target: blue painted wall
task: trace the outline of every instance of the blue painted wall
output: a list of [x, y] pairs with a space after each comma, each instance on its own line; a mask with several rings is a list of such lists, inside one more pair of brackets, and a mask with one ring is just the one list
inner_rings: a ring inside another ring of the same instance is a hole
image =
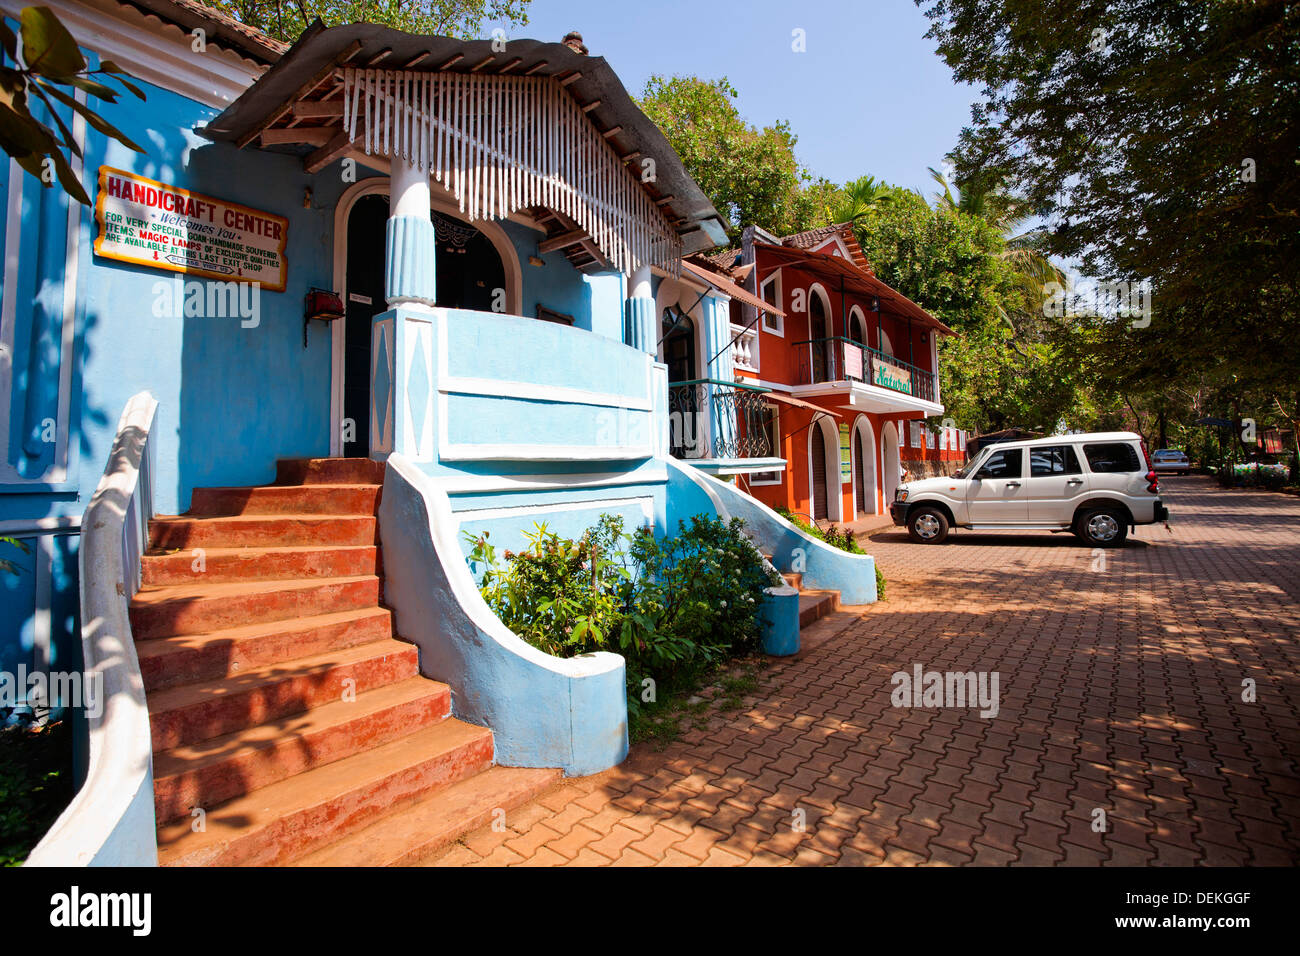
[[[94, 202], [99, 166], [106, 165], [288, 218], [288, 285], [283, 293], [261, 290], [257, 326], [245, 328], [240, 319], [187, 317], [166, 307], [180, 275], [98, 258], [92, 252], [95, 224], [92, 209], [77, 207], [75, 341], [68, 355], [61, 344], [70, 203], [60, 191], [0, 163], [0, 213], [13, 189], [22, 196], [19, 236], [8, 236], [6, 217], [0, 214], [0, 242], [20, 244], [17, 277], [0, 289], [0, 305], [11, 301], [15, 309], [14, 377], [6, 403], [11, 434], [3, 452], [19, 481], [0, 481], [0, 522], [32, 529], [40, 519], [78, 519], [100, 479], [121, 411], [132, 394], [148, 389], [159, 401], [155, 446], [155, 508], [160, 514], [185, 511], [195, 486], [260, 484], [272, 480], [276, 458], [328, 455], [330, 444], [331, 346], [323, 326], [313, 324], [307, 347], [302, 346], [302, 300], [310, 287], [333, 287], [335, 207], [347, 187], [339, 164], [309, 177], [297, 157], [211, 143], [194, 132], [219, 111], [147, 83], [139, 83], [148, 97], [143, 104], [127, 94], [100, 113], [147, 151], [142, 156], [88, 128], [82, 180]], [[519, 255], [523, 286], [522, 313], [533, 317], [538, 304], [574, 316], [577, 327], [621, 339], [621, 276], [583, 276], [559, 252], [545, 256], [543, 268], [527, 264], [542, 234], [509, 221], [502, 225]], [[0, 663], [30, 659], [37, 600], [34, 575], [0, 576]], [[60, 648], [75, 631], [75, 534], [57, 539], [29, 529], [24, 538], [58, 554], [53, 573], [52, 640]], [[60, 483], [34, 482], [54, 461], [56, 444], [45, 439], [62, 401], [67, 405], [68, 474]], [[493, 465], [476, 465], [467, 470], [492, 473]], [[377, 174], [358, 167], [362, 178]]]

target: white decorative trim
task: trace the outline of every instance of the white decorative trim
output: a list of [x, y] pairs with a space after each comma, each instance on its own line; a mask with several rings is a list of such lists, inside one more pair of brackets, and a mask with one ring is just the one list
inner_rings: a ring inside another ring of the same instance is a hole
[[[763, 287], [769, 283], [773, 283], [776, 291], [775, 302], [770, 303], [774, 308], [784, 311], [783, 282], [783, 272], [779, 270], [770, 275], [759, 284], [757, 297], [766, 303], [762, 293]], [[759, 322], [762, 331], [778, 337], [784, 338], [784, 316], [765, 311]], [[765, 323], [769, 317], [777, 323], [775, 328], [769, 326]]]
[[[837, 522], [843, 522], [843, 502], [842, 485], [839, 474], [840, 470], [838, 432], [824, 415], [815, 418], [807, 430], [806, 443], [807, 447], [806, 458], [808, 469], [809, 514], [814, 520], [821, 519]], [[827, 495], [827, 506], [830, 513], [826, 515], [815, 514], [815, 489], [813, 481], [813, 449], [812, 440], [814, 429], [820, 429], [823, 438], [826, 463]]]
[[666, 467], [661, 464], [649, 471], [609, 472], [582, 474], [528, 475], [509, 476], [505, 475], [462, 475], [440, 476], [433, 478], [447, 495], [457, 495], [523, 491], [563, 491], [578, 488], [597, 488], [630, 485], [663, 484], [667, 479]]
[[[576, 388], [519, 381], [447, 376], [439, 379], [438, 392], [454, 394], [481, 395], [494, 397], [620, 408], [631, 410], [649, 412], [653, 411], [653, 403], [648, 399]], [[445, 355], [446, 344], [444, 340], [440, 344], [440, 355]]]
[[[347, 303], [347, 250], [348, 220], [355, 205], [362, 197], [373, 194], [388, 195], [390, 190], [387, 161], [378, 164], [375, 157], [366, 157], [368, 166], [385, 174], [365, 178], [344, 190], [335, 207], [334, 217], [333, 268], [333, 288], [338, 290], [343, 301]], [[513, 243], [497, 223], [489, 220], [481, 220], [472, 224], [495, 248], [503, 266], [507, 294], [506, 308], [509, 313], [518, 315], [523, 298], [521, 266]], [[342, 454], [340, 427], [343, 415], [346, 336], [345, 320], [331, 324], [331, 422], [330, 455], [337, 456]], [[431, 183], [431, 208], [439, 214], [464, 221], [451, 195], [437, 183]], [[539, 231], [539, 227], [531, 218], [520, 215], [511, 215], [510, 220]]]
[[[893, 499], [894, 492], [900, 480], [899, 476], [900, 456], [900, 440], [898, 431], [893, 421], [888, 421], [881, 427], [881, 435], [879, 456], [880, 464], [880, 481], [884, 507], [888, 508]], [[886, 461], [886, 452], [889, 445], [888, 437], [891, 431], [894, 437], [893, 446], [895, 460], [891, 469]]]
[[521, 505], [459, 511], [453, 510], [453, 516], [461, 526], [466, 522], [534, 514], [543, 514], [616, 507], [630, 504], [639, 507], [647, 522], [653, 524], [654, 500], [650, 495], [619, 498], [602, 498], [550, 503], [532, 503]]
[[864, 487], [863, 491], [871, 495], [871, 505], [870, 509], [858, 507], [863, 503], [857, 500], [857, 481], [853, 482], [854, 492], [854, 518], [859, 510], [870, 515], [881, 515], [879, 486], [880, 474], [876, 466], [876, 440], [869, 420], [866, 415], [860, 414], [854, 419], [850, 433], [850, 456], [855, 480], [860, 464], [857, 458], [855, 437], [862, 432], [866, 437], [865, 443], [870, 449], [872, 473], [871, 477], [872, 483], [869, 489]]
[[[165, 24], [156, 17], [144, 15], [126, 5], [94, 0], [43, 0], [52, 9], [82, 47], [93, 51], [103, 58], [116, 60], [136, 78], [210, 107], [222, 109], [234, 100], [264, 72], [265, 68], [211, 43], [203, 54], [193, 52], [191, 35], [174, 24]], [[2, 0], [0, 7], [7, 16], [17, 17], [18, 0]]]
[[[434, 439], [434, 369], [432, 349], [433, 334], [432, 321], [407, 316], [405, 320], [406, 327], [402, 339], [406, 346], [400, 392], [394, 399], [406, 404], [406, 413], [402, 415], [403, 427], [403, 448], [410, 450], [407, 456], [411, 461], [418, 463], [432, 462], [435, 458]], [[415, 435], [410, 394], [411, 370], [418, 356], [423, 356], [428, 380], [425, 413], [420, 435]], [[439, 321], [439, 329], [445, 329], [445, 321]]]

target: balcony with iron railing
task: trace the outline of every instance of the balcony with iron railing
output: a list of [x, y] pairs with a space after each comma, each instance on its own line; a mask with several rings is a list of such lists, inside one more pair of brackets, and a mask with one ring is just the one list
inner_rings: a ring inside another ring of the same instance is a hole
[[670, 383], [668, 405], [670, 454], [679, 459], [769, 459], [776, 453], [771, 447], [767, 425], [770, 414], [763, 396], [769, 389], [740, 383], [706, 379]]
[[884, 388], [933, 403], [937, 401], [934, 374], [890, 355], [844, 337], [831, 337], [793, 343], [799, 357], [796, 385], [808, 385], [832, 382], [855, 381]]

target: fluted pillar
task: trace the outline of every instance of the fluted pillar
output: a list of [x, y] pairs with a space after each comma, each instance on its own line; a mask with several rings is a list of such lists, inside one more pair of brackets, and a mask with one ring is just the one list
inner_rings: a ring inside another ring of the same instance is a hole
[[653, 355], [657, 353], [658, 336], [656, 335], [657, 325], [655, 313], [655, 303], [651, 289], [651, 275], [649, 266], [643, 266], [633, 273], [628, 286], [628, 297], [625, 303], [625, 316], [624, 339], [626, 344]]
[[392, 157], [390, 195], [390, 217], [386, 226], [386, 253], [385, 296], [389, 308], [399, 305], [424, 307], [434, 305], [436, 297], [435, 232], [430, 216], [430, 191], [428, 174], [410, 165], [399, 157]]

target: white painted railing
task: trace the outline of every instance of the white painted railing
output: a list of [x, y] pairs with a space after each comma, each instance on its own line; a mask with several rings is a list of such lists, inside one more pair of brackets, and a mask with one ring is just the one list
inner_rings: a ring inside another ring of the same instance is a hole
[[151, 449], [149, 440], [158, 403], [147, 391], [134, 396], [124, 409], [105, 472], [84, 514], [79, 554], [83, 663], [86, 683], [98, 687], [98, 707], [87, 711], [88, 745], [84, 782], [70, 804], [28, 858], [27, 866], [100, 866], [157, 865], [150, 726], [143, 685], [128, 616], [128, 604], [140, 585], [141, 563], [152, 508]]

